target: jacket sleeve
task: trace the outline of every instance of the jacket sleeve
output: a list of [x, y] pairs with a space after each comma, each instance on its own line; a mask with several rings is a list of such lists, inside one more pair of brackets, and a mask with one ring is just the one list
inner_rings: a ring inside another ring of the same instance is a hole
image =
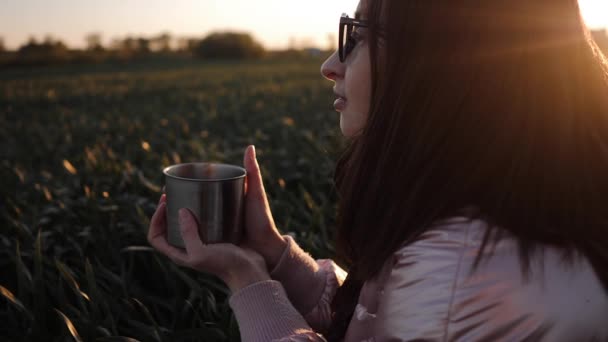
[[323, 259], [315, 260], [307, 253], [300, 248], [292, 237], [288, 235], [283, 235], [288, 243], [286, 248], [278, 263], [270, 274], [271, 278], [282, 283], [289, 299], [297, 310], [301, 313], [315, 330], [324, 331], [329, 325], [331, 321], [331, 312], [330, 305], [337, 289], [345, 280], [347, 273], [330, 259]]
[[326, 341], [321, 335], [317, 334], [290, 302], [281, 283], [275, 280], [268, 280], [252, 284], [236, 292], [230, 297], [229, 302], [239, 326], [241, 341], [246, 342], [267, 342], [271, 341], [280, 342], [317, 342]]
[[330, 304], [337, 289], [343, 282], [347, 273], [329, 259], [314, 260], [310, 255], [302, 250], [291, 236], [285, 234], [288, 244], [276, 267], [271, 272], [271, 280], [256, 283], [242, 289], [232, 295], [229, 302], [239, 325], [242, 341], [246, 342], [269, 341], [291, 342], [308, 341], [326, 341], [318, 332], [323, 333], [328, 328], [331, 322], [331, 313]]

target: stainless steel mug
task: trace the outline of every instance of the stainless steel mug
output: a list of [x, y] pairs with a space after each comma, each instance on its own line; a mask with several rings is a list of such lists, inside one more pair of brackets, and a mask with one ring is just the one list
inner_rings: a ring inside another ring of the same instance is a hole
[[246, 169], [234, 165], [214, 163], [187, 163], [170, 166], [164, 169], [165, 183], [168, 242], [174, 246], [184, 248], [185, 246], [181, 236], [178, 218], [178, 211], [182, 208], [188, 208], [196, 217], [199, 227], [199, 234], [203, 242], [207, 244], [228, 242], [238, 245], [241, 240], [243, 232], [244, 188], [246, 173]]

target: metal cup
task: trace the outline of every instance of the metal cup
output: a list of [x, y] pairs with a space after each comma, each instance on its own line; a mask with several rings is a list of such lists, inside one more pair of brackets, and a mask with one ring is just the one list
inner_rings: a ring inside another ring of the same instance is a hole
[[244, 204], [244, 186], [246, 170], [241, 167], [227, 164], [211, 163], [187, 163], [170, 166], [164, 169], [165, 182], [168, 241], [173, 246], [184, 248], [185, 246], [181, 236], [178, 219], [178, 211], [182, 208], [188, 208], [195, 216], [198, 222], [200, 238], [206, 244], [229, 242], [238, 245], [241, 240], [243, 231], [242, 227]]

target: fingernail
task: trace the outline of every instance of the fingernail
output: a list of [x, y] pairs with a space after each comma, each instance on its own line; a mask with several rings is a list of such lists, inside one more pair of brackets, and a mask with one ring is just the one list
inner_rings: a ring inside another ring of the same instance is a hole
[[254, 145], [250, 145], [252, 146], [253, 158], [256, 159], [256, 154], [255, 147]]
[[164, 194], [162, 194], [158, 203], [158, 205], [159, 205], [164, 202], [166, 195]]

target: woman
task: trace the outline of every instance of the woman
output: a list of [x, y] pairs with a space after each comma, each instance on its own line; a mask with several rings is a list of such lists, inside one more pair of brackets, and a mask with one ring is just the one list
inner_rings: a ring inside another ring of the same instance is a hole
[[281, 236], [273, 222], [252, 147], [246, 149], [244, 162], [247, 170], [246, 225], [248, 241], [240, 247], [227, 244], [203, 246], [198, 238], [196, 221], [184, 210], [182, 223], [186, 252], [169, 247], [165, 241], [164, 197], [151, 222], [149, 242], [179, 264], [219, 275], [233, 291], [230, 301], [244, 341], [469, 341], [608, 341], [608, 211], [604, 205], [608, 196], [608, 64], [583, 23], [577, 0], [441, 1], [392, 0], [360, 0], [357, 19], [340, 19], [347, 38], [322, 67], [322, 74], [335, 83], [336, 110], [341, 112], [340, 127], [350, 144], [337, 165], [335, 179], [340, 194], [336, 246], [339, 259], [350, 266], [348, 275], [331, 260], [314, 260], [288, 235]]

